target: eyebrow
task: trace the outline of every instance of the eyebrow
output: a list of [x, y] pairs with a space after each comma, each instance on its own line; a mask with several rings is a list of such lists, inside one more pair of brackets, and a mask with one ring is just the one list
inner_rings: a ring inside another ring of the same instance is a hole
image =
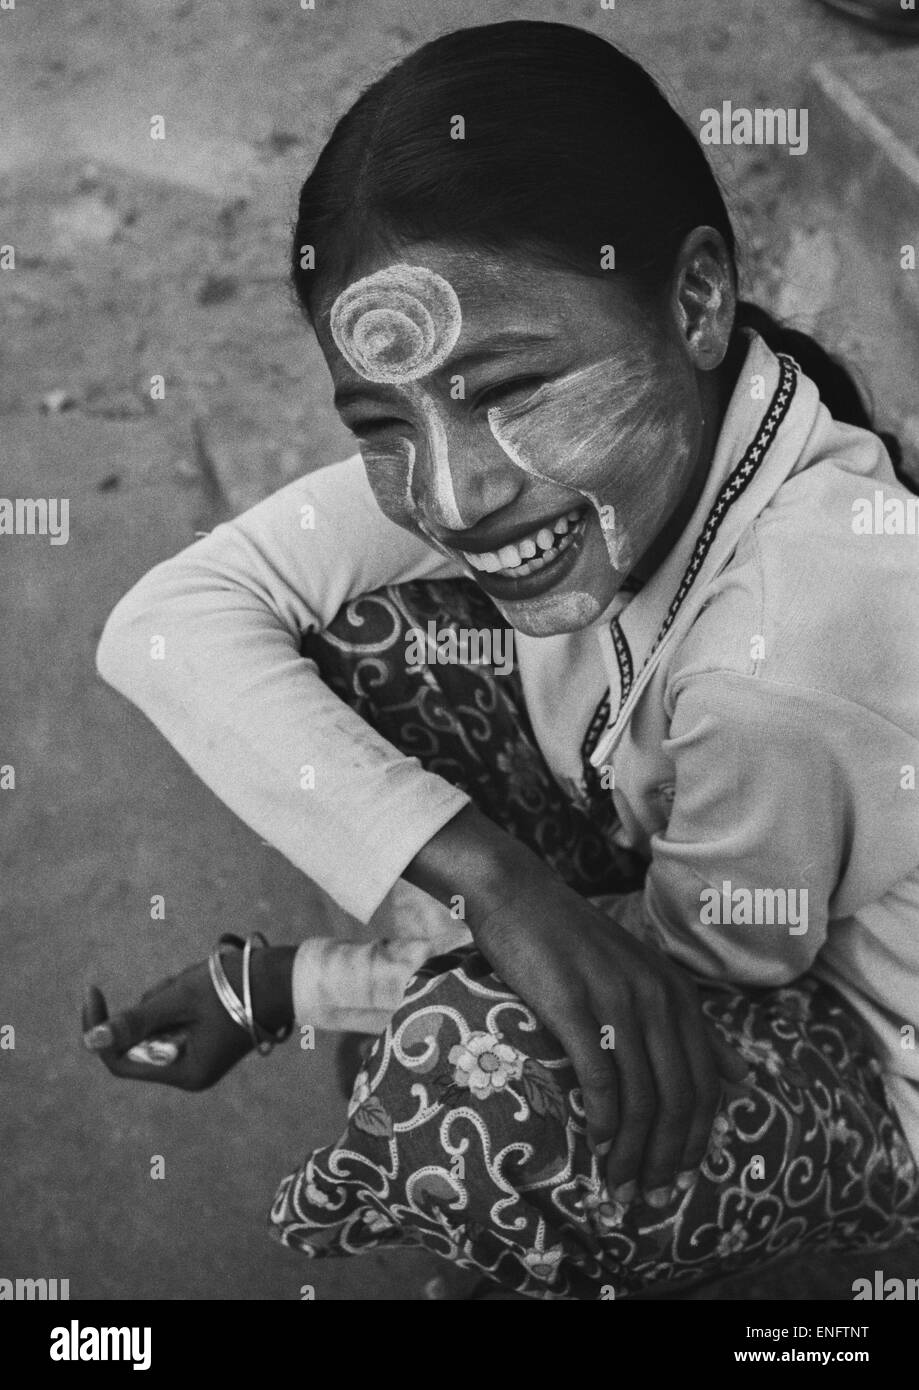
[[[482, 340], [460, 356], [451, 358], [438, 369], [438, 374], [450, 373], [455, 374], [459, 369], [468, 370], [494, 354], [542, 346], [557, 339], [558, 333], [535, 333], [531, 331], [504, 330]], [[345, 406], [359, 400], [363, 401], [374, 395], [374, 387], [379, 387], [380, 383], [368, 382], [363, 384], [344, 387], [334, 393], [333, 402], [336, 409], [340, 410]]]

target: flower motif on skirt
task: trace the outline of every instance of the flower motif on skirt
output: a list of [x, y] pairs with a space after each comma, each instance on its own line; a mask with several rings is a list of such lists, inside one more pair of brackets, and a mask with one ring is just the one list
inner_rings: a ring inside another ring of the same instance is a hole
[[321, 1208], [331, 1207], [331, 1202], [329, 1198], [321, 1189], [311, 1182], [307, 1182], [305, 1186], [306, 1199]]
[[351, 1098], [349, 1102], [347, 1113], [349, 1120], [371, 1095], [368, 1077], [366, 1071], [361, 1071], [355, 1079]]
[[628, 1210], [628, 1204], [616, 1200], [603, 1188], [585, 1194], [577, 1205], [592, 1226], [601, 1230], [613, 1230], [620, 1227]]
[[734, 1044], [742, 1057], [752, 1065], [762, 1065], [770, 1076], [779, 1077], [783, 1072], [783, 1060], [772, 1044], [764, 1039], [754, 1039], [746, 1037], [741, 1037], [736, 1040]]
[[723, 1257], [735, 1254], [741, 1251], [747, 1243], [749, 1236], [748, 1232], [740, 1221], [736, 1221], [730, 1229], [722, 1234], [718, 1242], [718, 1254]]
[[528, 1271], [536, 1278], [547, 1283], [551, 1282], [556, 1278], [563, 1255], [562, 1245], [557, 1245], [546, 1250], [532, 1249], [526, 1251], [523, 1256], [523, 1261]]
[[524, 1058], [521, 1053], [494, 1034], [486, 1032], [476, 1032], [469, 1035], [465, 1043], [452, 1046], [447, 1059], [454, 1068], [454, 1083], [468, 1089], [480, 1100], [495, 1092], [502, 1090], [510, 1080], [517, 1080], [522, 1076]]

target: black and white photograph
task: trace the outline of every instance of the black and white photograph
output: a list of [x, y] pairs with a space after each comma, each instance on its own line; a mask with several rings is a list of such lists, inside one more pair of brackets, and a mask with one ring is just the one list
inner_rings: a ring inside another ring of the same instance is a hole
[[[761, 1362], [876, 1365], [915, 1320], [919, 1273], [919, 8], [910, 0], [0, 0], [0, 594], [0, 942], [0, 1326], [21, 1327], [24, 1365], [166, 1371], [157, 1318], [189, 1330], [205, 1303], [288, 1304], [279, 1326], [334, 1346], [327, 1308], [383, 1302], [613, 1302], [614, 1338], [658, 1342], [678, 1374]], [[239, 1373], [245, 1353], [222, 1313], [221, 1374]], [[302, 1351], [278, 1345], [271, 1374], [303, 1373]], [[239, 1320], [238, 1339], [259, 1341], [265, 1307]]]

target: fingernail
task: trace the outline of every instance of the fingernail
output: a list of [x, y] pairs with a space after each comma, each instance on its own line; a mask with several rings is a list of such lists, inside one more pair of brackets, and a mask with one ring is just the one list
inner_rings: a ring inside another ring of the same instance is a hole
[[103, 1050], [111, 1046], [115, 1040], [111, 1027], [106, 1022], [95, 1026], [85, 1032], [83, 1036], [84, 1044], [88, 1050], [96, 1051]]
[[697, 1180], [699, 1173], [699, 1169], [693, 1169], [680, 1172], [676, 1179], [676, 1189], [679, 1191], [687, 1191], [692, 1188]]
[[655, 1208], [660, 1208], [668, 1204], [671, 1199], [671, 1187], [660, 1187], [645, 1193], [645, 1199], [649, 1205]]
[[634, 1199], [638, 1190], [638, 1185], [636, 1181], [632, 1180], [614, 1189], [613, 1193], [613, 1197], [616, 1202], [626, 1205], [630, 1204]]
[[154, 1066], [165, 1066], [170, 1065], [176, 1061], [179, 1055], [179, 1046], [174, 1042], [164, 1039], [148, 1039], [130, 1048], [126, 1056], [131, 1060]]
[[610, 1139], [594, 1145], [594, 1152], [598, 1158], [606, 1158], [612, 1150], [614, 1140]]

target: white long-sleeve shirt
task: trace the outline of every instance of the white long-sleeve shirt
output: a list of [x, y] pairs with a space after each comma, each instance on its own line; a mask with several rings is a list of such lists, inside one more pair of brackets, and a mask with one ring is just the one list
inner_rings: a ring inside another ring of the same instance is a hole
[[[910, 501], [876, 436], [832, 421], [811, 382], [753, 336], [721, 433], [707, 483], [681, 538], [659, 569], [627, 606], [578, 633], [538, 639], [517, 635], [516, 653], [535, 736], [558, 779], [576, 790], [588, 725], [594, 766], [610, 768], [625, 841], [651, 859], [645, 890], [626, 913], [674, 957], [702, 977], [772, 987], [812, 970], [847, 996], [874, 1035], [891, 1097], [919, 1156], [919, 535], [906, 533], [860, 534], [854, 522], [863, 502], [907, 515]], [[296, 482], [152, 571], [118, 604], [102, 637], [99, 671], [147, 714], [202, 778], [237, 814], [364, 923], [394, 891], [401, 906], [385, 933], [403, 940], [348, 961], [324, 943], [301, 947], [294, 983], [300, 1019], [348, 1002], [376, 1023], [396, 1001], [399, 985], [426, 954], [466, 937], [461, 924], [398, 879], [406, 864], [468, 798], [391, 747], [329, 691], [299, 651], [302, 632], [327, 624], [346, 600], [390, 583], [457, 576], [460, 570], [382, 516], [356, 456]], [[743, 917], [744, 892], [756, 903], [758, 922]], [[300, 786], [303, 765], [314, 768], [312, 790]], [[163, 659], [151, 659], [154, 636], [164, 638]]]

